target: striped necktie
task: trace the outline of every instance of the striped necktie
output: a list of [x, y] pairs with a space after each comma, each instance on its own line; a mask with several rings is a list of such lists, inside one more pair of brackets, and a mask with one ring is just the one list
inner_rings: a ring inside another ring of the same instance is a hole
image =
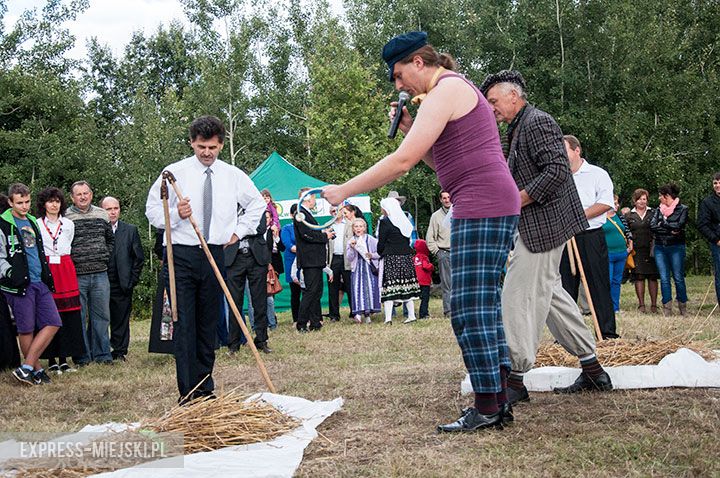
[[211, 220], [212, 218], [212, 170], [208, 167], [205, 172], [206, 176], [203, 188], [203, 235], [207, 242], [209, 240]]

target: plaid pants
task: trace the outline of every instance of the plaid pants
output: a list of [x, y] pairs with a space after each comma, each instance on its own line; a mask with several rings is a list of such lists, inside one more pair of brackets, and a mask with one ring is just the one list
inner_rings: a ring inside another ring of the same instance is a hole
[[517, 226], [518, 216], [504, 216], [494, 218], [472, 219], [453, 219], [451, 233], [451, 259], [452, 289], [451, 296], [452, 326], [463, 355], [464, 362], [469, 373], [474, 393], [496, 393], [501, 390], [500, 366], [510, 371], [509, 355], [502, 322], [500, 279], [511, 247], [514, 230]]

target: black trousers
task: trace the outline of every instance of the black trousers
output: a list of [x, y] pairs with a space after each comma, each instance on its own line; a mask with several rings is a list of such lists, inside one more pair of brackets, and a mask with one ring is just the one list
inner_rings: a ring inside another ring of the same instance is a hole
[[352, 311], [351, 298], [351, 286], [350, 279], [351, 271], [345, 270], [344, 265], [344, 255], [333, 255], [331, 264], [331, 268], [333, 272], [333, 281], [328, 283], [328, 297], [329, 309], [328, 314], [331, 319], [339, 320], [340, 316], [340, 308], [339, 293], [342, 289], [346, 294]]
[[127, 355], [130, 337], [130, 318], [132, 307], [132, 300], [133, 290], [126, 292], [121, 289], [119, 285], [111, 280], [110, 285], [110, 342], [113, 358]]
[[299, 313], [300, 302], [301, 302], [302, 289], [300, 285], [294, 282], [289, 284], [290, 288], [291, 296], [291, 310], [292, 314], [293, 322], [297, 322]]
[[[215, 358], [214, 348], [217, 324], [220, 308], [221, 288], [203, 250], [197, 246], [173, 245], [174, 256], [178, 320], [174, 326], [173, 338], [178, 388], [181, 396], [185, 396], [202, 381], [197, 390], [202, 393], [215, 390], [212, 375]], [[224, 264], [223, 246], [219, 245], [208, 245], [216, 264]], [[169, 283], [167, 265], [165, 260], [164, 271], [165, 282]]]
[[311, 330], [319, 329], [322, 327], [321, 320], [321, 300], [323, 289], [322, 268], [304, 268], [302, 271], [305, 284], [305, 289], [302, 294], [298, 315], [298, 319], [296, 325], [298, 330], [306, 328], [308, 323]]
[[431, 286], [420, 286], [420, 305], [419, 318], [425, 318], [429, 316], [429, 308], [430, 292]]
[[[254, 341], [255, 345], [260, 347], [268, 341], [267, 298], [267, 276], [268, 266], [258, 265], [251, 253], [244, 254], [239, 251], [232, 265], [226, 269], [228, 288], [237, 307], [242, 311], [244, 299], [244, 289], [246, 280], [248, 281], [254, 315], [254, 330], [256, 335]], [[242, 331], [230, 309], [228, 344], [228, 348], [235, 351], [239, 349]]]
[[[599, 228], [579, 233], [575, 237], [577, 246], [584, 270], [588, 286], [603, 338], [617, 338], [614, 308], [610, 294], [610, 286], [608, 252], [603, 230]], [[563, 287], [577, 301], [581, 277], [578, 269], [577, 273], [574, 277], [571, 272], [568, 254], [566, 248], [562, 256], [560, 267]]]

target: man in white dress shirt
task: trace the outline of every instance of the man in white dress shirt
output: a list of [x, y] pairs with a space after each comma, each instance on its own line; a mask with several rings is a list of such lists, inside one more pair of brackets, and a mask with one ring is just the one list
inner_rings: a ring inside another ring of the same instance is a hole
[[[572, 174], [589, 226], [586, 230], [576, 234], [575, 238], [583, 266], [593, 304], [604, 339], [617, 338], [614, 309], [610, 293], [610, 284], [607, 246], [602, 228], [606, 220], [606, 212], [614, 206], [613, 185], [608, 173], [600, 167], [592, 165], [583, 158], [581, 146], [578, 139], [571, 135], [565, 135], [564, 140]], [[570, 268], [567, 252], [563, 254], [560, 266], [563, 286], [577, 301], [580, 278], [579, 272], [573, 277]]]
[[[185, 197], [181, 200], [169, 189], [169, 206], [176, 279], [178, 320], [174, 327], [174, 342], [177, 378], [181, 403], [202, 396], [212, 396], [214, 385], [212, 374], [215, 356], [214, 350], [217, 321], [223, 307], [221, 288], [200, 245], [200, 241], [187, 218], [193, 215], [204, 236], [217, 265], [222, 268], [224, 263], [224, 248], [255, 234], [258, 224], [266, 206], [259, 192], [247, 175], [239, 169], [217, 159], [223, 147], [225, 128], [217, 117], [205, 116], [195, 119], [190, 126], [190, 144], [195, 154], [165, 168], [175, 176], [177, 184]], [[160, 198], [161, 175], [150, 189], [146, 205], [146, 215], [152, 225], [159, 228], [165, 228], [162, 202]]]

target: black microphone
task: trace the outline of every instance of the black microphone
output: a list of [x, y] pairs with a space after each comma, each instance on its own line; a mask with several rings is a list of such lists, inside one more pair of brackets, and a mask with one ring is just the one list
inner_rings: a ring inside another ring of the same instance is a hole
[[409, 94], [405, 91], [401, 91], [398, 99], [397, 110], [389, 129], [388, 134], [388, 138], [391, 139], [395, 138], [400, 121], [401, 121], [405, 104], [410, 98]]

